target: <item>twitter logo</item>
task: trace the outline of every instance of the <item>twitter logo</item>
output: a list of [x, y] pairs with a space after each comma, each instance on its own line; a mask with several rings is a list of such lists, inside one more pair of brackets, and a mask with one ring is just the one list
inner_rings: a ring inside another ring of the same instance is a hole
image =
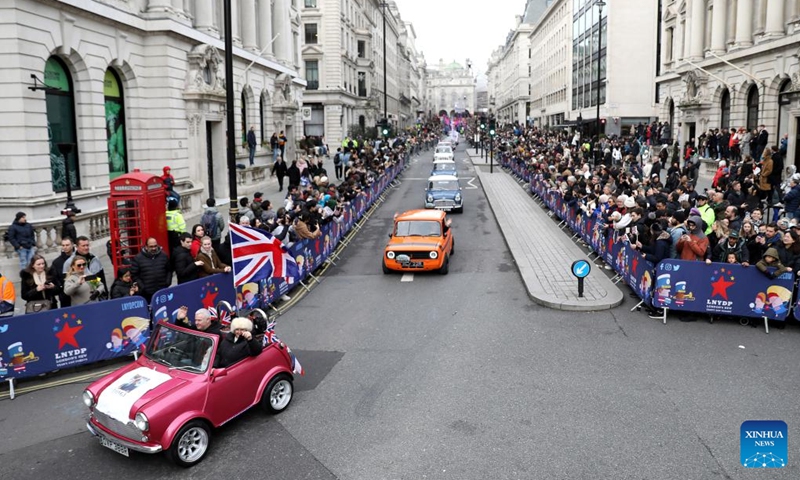
[[9, 328], [7, 324], [5, 325], [0, 326], [0, 334], [3, 333], [5, 333], [8, 329]]

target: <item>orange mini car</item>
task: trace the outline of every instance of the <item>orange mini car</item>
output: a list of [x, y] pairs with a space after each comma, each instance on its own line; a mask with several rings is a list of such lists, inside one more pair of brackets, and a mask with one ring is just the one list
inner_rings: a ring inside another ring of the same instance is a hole
[[450, 221], [447, 217], [445, 212], [437, 210], [411, 210], [395, 216], [393, 232], [389, 235], [391, 239], [385, 248], [382, 263], [383, 273], [389, 273], [393, 271], [437, 271], [441, 274], [448, 274], [450, 256], [454, 254], [454, 241]]

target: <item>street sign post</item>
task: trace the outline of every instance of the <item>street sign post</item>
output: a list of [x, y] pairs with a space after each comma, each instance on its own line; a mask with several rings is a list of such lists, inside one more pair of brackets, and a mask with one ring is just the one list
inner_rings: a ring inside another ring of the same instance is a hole
[[591, 265], [588, 261], [584, 260], [578, 260], [573, 262], [571, 266], [571, 271], [573, 275], [578, 279], [578, 297], [583, 297], [584, 287], [584, 278], [589, 275], [591, 269]]

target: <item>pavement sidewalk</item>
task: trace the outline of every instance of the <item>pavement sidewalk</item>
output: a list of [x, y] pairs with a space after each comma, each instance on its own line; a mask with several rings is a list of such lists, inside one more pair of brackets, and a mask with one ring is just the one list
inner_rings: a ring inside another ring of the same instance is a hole
[[[473, 163], [478, 177], [526, 286], [529, 295], [535, 302], [553, 309], [577, 311], [593, 311], [610, 309], [622, 303], [623, 293], [587, 256], [557, 225], [512, 176], [501, 169], [498, 165], [494, 165], [494, 173], [490, 174], [488, 165], [477, 157]], [[577, 280], [571, 273], [571, 263], [583, 258], [595, 267], [585, 280], [583, 297], [578, 297]]]

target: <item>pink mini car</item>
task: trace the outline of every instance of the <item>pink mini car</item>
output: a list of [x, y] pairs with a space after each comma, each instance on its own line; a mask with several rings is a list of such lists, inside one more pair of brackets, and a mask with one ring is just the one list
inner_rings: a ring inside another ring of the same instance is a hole
[[222, 425], [259, 403], [270, 413], [279, 413], [288, 407], [293, 395], [292, 363], [287, 346], [281, 342], [267, 344], [258, 356], [249, 357], [225, 368], [213, 368], [220, 337], [170, 324], [162, 321], [155, 328], [145, 351], [135, 362], [92, 383], [83, 393], [83, 400], [91, 412], [87, 425], [91, 433], [98, 437], [102, 445], [126, 456], [130, 450], [147, 453], [165, 452], [178, 465], [189, 468], [202, 460], [210, 445], [212, 429]]

